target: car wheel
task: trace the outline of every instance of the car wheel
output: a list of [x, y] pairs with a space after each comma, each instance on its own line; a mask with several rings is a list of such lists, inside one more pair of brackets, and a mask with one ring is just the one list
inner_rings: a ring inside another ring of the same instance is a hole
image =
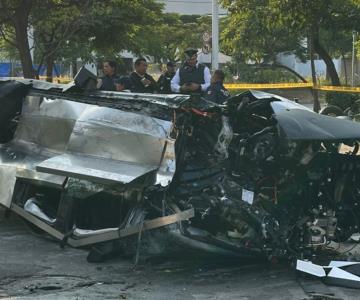
[[331, 116], [335, 116], [333, 117], [339, 116], [343, 116], [345, 115], [342, 109], [337, 106], [333, 105], [328, 105], [330, 106], [327, 106], [320, 111], [320, 114]]

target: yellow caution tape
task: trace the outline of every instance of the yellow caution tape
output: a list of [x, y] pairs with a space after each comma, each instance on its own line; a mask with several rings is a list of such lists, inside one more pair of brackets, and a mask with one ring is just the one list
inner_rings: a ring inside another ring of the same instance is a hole
[[[233, 89], [237, 90], [258, 89], [289, 89], [304, 88], [308, 88], [320, 90], [324, 91], [345, 92], [356, 93], [360, 93], [360, 87], [336, 86], [317, 85], [315, 86], [311, 83], [272, 83], [268, 84], [256, 83], [227, 83], [223, 85], [229, 90]], [[74, 80], [70, 77], [64, 77], [53, 77], [53, 83], [68, 83]], [[40, 76], [39, 80], [46, 80], [47, 76]]]
[[[52, 82], [55, 83], [63, 83], [65, 84], [71, 82], [73, 79], [70, 77], [53, 77]], [[48, 78], [45, 76], [39, 76], [39, 79], [41, 80], [45, 80]]]
[[360, 87], [356, 87], [338, 86], [315, 86], [315, 89], [326, 91], [344, 92], [359, 93], [360, 91]]
[[243, 90], [250, 89], [285, 89], [304, 88], [308, 88], [326, 91], [343, 92], [360, 93], [360, 87], [337, 86], [318, 86], [320, 85], [315, 86], [311, 83], [280, 83], [264, 84], [242, 83], [227, 83], [229, 84], [224, 84], [225, 88], [230, 89], [228, 90], [235, 89], [245, 89]]
[[230, 89], [279, 89], [290, 88], [288, 89], [297, 88], [312, 88], [314, 84], [310, 83], [281, 83], [263, 84], [243, 83], [231, 83], [227, 84], [224, 84], [225, 88]]

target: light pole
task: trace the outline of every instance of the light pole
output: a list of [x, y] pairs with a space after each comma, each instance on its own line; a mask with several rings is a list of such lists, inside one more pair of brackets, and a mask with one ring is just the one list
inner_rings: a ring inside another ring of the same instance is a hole
[[219, 21], [218, 4], [218, 0], [212, 0], [212, 53], [211, 57], [212, 65], [212, 70], [214, 70], [218, 69], [218, 65], [219, 47]]
[[352, 44], [352, 86], [355, 86], [355, 51], [356, 35], [356, 31], [353, 31], [352, 34], [353, 39]]

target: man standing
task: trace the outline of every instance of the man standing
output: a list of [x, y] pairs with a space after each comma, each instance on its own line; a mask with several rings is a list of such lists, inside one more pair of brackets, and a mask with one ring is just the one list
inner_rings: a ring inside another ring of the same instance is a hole
[[116, 63], [115, 61], [108, 60], [103, 62], [103, 72], [104, 76], [98, 80], [97, 87], [98, 89], [108, 91], [116, 91], [116, 83], [119, 79], [119, 78], [116, 73], [117, 72], [117, 68]]
[[223, 83], [225, 78], [225, 73], [221, 70], [215, 70], [213, 75], [211, 79], [211, 84], [207, 90], [206, 92], [205, 99], [214, 102], [218, 104], [223, 104], [230, 96], [230, 94], [228, 90], [224, 87]]
[[209, 68], [203, 65], [198, 63], [197, 58], [197, 49], [191, 48], [185, 49], [185, 55], [186, 59], [184, 64], [177, 71], [171, 82], [171, 88], [173, 92], [178, 93], [183, 93], [187, 94], [196, 93], [204, 93], [210, 85], [211, 76]]
[[153, 77], [146, 73], [147, 69], [147, 63], [145, 59], [146, 58], [139, 58], [135, 61], [134, 66], [135, 70], [130, 76], [131, 84], [130, 91], [136, 93], [153, 93], [158, 90], [157, 89], [157, 84]]
[[168, 62], [167, 65], [167, 69], [159, 78], [157, 83], [159, 88], [159, 92], [162, 94], [170, 94], [172, 93], [171, 86], [171, 81], [175, 74], [175, 66], [172, 62]]

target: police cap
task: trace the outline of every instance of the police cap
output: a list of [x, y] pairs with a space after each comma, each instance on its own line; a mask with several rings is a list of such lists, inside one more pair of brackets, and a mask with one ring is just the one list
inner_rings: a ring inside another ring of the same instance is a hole
[[192, 47], [188, 48], [184, 51], [187, 59], [192, 57], [193, 55], [197, 54], [198, 50], [195, 48], [190, 48]]

